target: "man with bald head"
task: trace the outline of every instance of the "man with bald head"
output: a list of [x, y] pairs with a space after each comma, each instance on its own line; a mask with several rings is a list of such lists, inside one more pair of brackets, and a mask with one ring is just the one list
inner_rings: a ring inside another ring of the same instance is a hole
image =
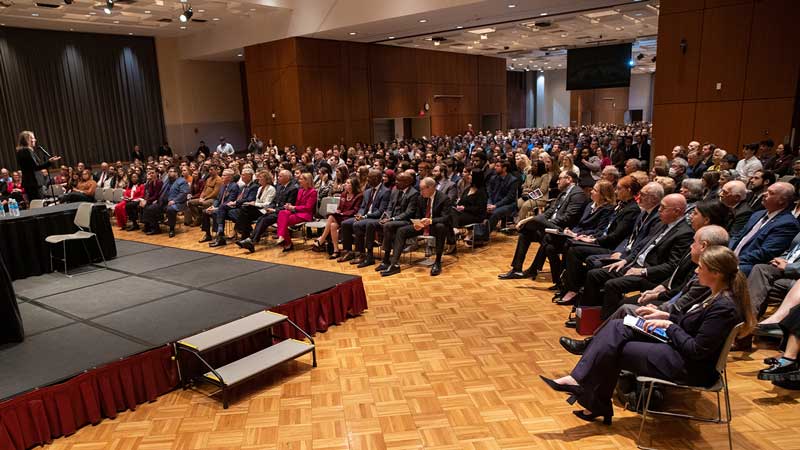
[[749, 276], [754, 265], [767, 263], [779, 256], [788, 249], [794, 237], [800, 230], [800, 224], [791, 212], [794, 196], [794, 188], [791, 184], [783, 182], [776, 182], [768, 187], [766, 193], [763, 197], [762, 202], [765, 209], [753, 213], [742, 231], [731, 239], [730, 246], [739, 258], [740, 270]]
[[746, 185], [741, 181], [735, 179], [724, 184], [720, 189], [719, 194], [720, 202], [729, 208], [732, 213], [730, 220], [726, 227], [731, 235], [735, 236], [739, 234], [749, 220], [753, 212], [746, 200], [748, 195]]
[[649, 240], [622, 260], [588, 272], [583, 294], [577, 303], [583, 306], [603, 305], [602, 315], [604, 319], [611, 315], [617, 309], [625, 293], [651, 289], [663, 282], [671, 275], [681, 260], [688, 252], [694, 233], [691, 227], [684, 218], [687, 205], [685, 197], [680, 194], [669, 194], [660, 201], [659, 218], [663, 226], [661, 231], [652, 235]]

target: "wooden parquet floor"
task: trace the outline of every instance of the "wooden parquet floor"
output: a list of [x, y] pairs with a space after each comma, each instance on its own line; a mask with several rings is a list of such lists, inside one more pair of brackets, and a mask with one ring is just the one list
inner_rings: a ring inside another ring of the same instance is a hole
[[[562, 326], [569, 310], [551, 304], [547, 273], [534, 283], [529, 280], [499, 281], [495, 276], [508, 268], [516, 238], [498, 235], [490, 247], [471, 253], [461, 250], [455, 263], [448, 257], [442, 276], [431, 278], [424, 267], [404, 268], [402, 274], [383, 279], [371, 269], [360, 270], [301, 249], [285, 254], [272, 247], [250, 255], [231, 244], [216, 253], [363, 275], [370, 308], [365, 314], [317, 336], [319, 368], [310, 369], [310, 356], [282, 366], [254, 385], [242, 388], [228, 411], [219, 402], [195, 391], [174, 391], [149, 404], [56, 441], [45, 448], [55, 450], [324, 449], [599, 449], [634, 447], [641, 416], [616, 408], [612, 427], [586, 423], [574, 417], [564, 395], [554, 393], [538, 380], [538, 374], [563, 375], [578, 359], [559, 348], [558, 336], [573, 333]], [[800, 393], [780, 389], [754, 378], [763, 358], [775, 352], [764, 348], [751, 354], [733, 353], [729, 369], [734, 418], [733, 433], [736, 448], [800, 448]], [[667, 449], [727, 448], [727, 435], [725, 425], [692, 423], [660, 418], [648, 422], [647, 432], [654, 433], [652, 445]], [[203, 251], [215, 250], [196, 243], [201, 233], [183, 228], [175, 239], [116, 231], [120, 238]], [[696, 408], [710, 415], [716, 412], [712, 396], [689, 393], [671, 397], [671, 406]]]

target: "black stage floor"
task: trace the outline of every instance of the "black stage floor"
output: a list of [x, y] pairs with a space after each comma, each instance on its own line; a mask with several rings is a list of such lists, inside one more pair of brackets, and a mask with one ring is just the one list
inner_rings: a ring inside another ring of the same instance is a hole
[[26, 333], [24, 343], [0, 346], [0, 401], [36, 388], [53, 384], [95, 367], [172, 342], [189, 335], [305, 296], [332, 288], [355, 277], [342, 274], [126, 241], [116, 240], [118, 258], [108, 262], [110, 269], [67, 278], [57, 273], [17, 280], [14, 284]]

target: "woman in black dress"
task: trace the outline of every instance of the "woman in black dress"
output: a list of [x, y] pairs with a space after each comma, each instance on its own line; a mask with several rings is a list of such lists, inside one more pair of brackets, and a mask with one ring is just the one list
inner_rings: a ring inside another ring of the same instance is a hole
[[36, 139], [33, 132], [29, 131], [22, 131], [18, 137], [18, 144], [16, 148], [16, 157], [18, 166], [22, 174], [22, 182], [29, 201], [36, 199], [42, 198], [40, 191], [39, 184], [36, 176], [36, 172], [50, 167], [53, 162], [60, 160], [60, 157], [52, 157], [47, 161], [41, 163], [34, 153], [34, 149], [36, 144]]
[[[484, 171], [480, 170], [472, 170], [469, 175], [465, 175], [464, 179], [469, 178], [469, 188], [465, 189], [453, 208], [452, 217], [453, 227], [457, 229], [472, 224], [483, 222], [486, 218], [486, 208], [488, 201], [488, 196], [485, 187]], [[455, 233], [458, 234], [458, 229]]]

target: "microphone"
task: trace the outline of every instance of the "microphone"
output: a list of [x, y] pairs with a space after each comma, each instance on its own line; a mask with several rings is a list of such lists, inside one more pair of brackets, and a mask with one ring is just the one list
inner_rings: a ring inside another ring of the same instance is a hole
[[52, 157], [52, 155], [48, 152], [46, 150], [42, 145], [37, 145], [37, 149], [41, 150], [44, 154], [46, 154], [48, 158]]

